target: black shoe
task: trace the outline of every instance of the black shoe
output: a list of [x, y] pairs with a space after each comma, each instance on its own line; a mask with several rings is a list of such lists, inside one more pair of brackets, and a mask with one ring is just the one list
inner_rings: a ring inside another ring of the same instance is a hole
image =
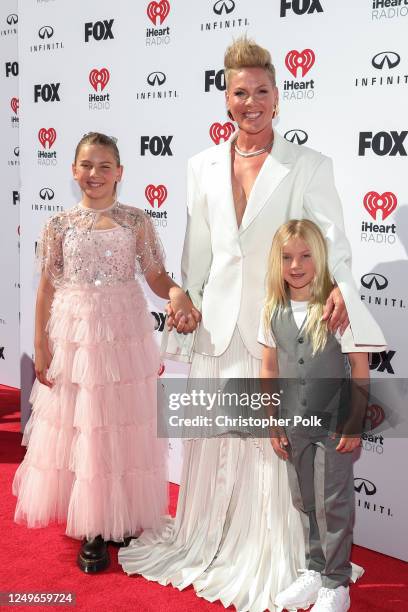
[[96, 573], [105, 569], [109, 566], [110, 560], [106, 542], [103, 540], [101, 536], [96, 536], [95, 538], [84, 541], [78, 554], [77, 563], [81, 570], [86, 573]]
[[132, 539], [136, 539], [139, 537], [137, 536], [131, 536], [123, 538], [123, 541], [115, 541], [109, 540], [109, 542], [107, 542], [116, 548], [127, 547], [130, 543]]

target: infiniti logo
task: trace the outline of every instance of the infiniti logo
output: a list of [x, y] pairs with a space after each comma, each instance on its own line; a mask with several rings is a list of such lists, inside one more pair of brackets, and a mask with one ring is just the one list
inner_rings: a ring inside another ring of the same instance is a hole
[[235, 8], [235, 4], [234, 0], [218, 0], [213, 6], [213, 10], [217, 15], [221, 15], [224, 11], [227, 14], [231, 13]]
[[157, 72], [153, 72], [148, 75], [147, 80], [148, 84], [152, 86], [157, 85], [161, 86], [165, 83], [166, 79], [166, 75], [162, 72], [155, 71]]
[[355, 478], [354, 481], [354, 488], [357, 493], [361, 493], [363, 491], [368, 496], [374, 495], [377, 491], [376, 485], [367, 479], [361, 478]]
[[52, 37], [54, 33], [54, 30], [52, 26], [44, 26], [40, 28], [38, 32], [38, 36], [42, 39], [48, 38], [46, 39], [48, 39]]
[[7, 17], [6, 21], [8, 25], [18, 24], [18, 15], [16, 14], [11, 14]]
[[19, 157], [19, 146], [18, 146], [14, 148], [14, 155], [17, 157]]
[[301, 145], [307, 142], [308, 138], [308, 134], [304, 131], [299, 129], [288, 130], [284, 135], [284, 138], [289, 141], [296, 144]]
[[400, 55], [394, 52], [389, 51], [385, 51], [377, 54], [372, 58], [372, 65], [376, 68], [382, 70], [386, 64], [389, 70], [399, 65], [401, 60]]
[[150, 313], [154, 316], [155, 322], [155, 330], [162, 332], [164, 329], [165, 321], [165, 317], [166, 317], [165, 313], [159, 312], [152, 312]]
[[388, 285], [388, 281], [386, 277], [380, 274], [376, 273], [369, 273], [361, 276], [361, 283], [364, 287], [368, 289], [373, 289], [373, 285], [376, 290], [381, 290], [385, 289]]
[[53, 199], [55, 194], [53, 190], [52, 189], [47, 187], [48, 188], [42, 188], [39, 193], [40, 198], [43, 200], [51, 200]]

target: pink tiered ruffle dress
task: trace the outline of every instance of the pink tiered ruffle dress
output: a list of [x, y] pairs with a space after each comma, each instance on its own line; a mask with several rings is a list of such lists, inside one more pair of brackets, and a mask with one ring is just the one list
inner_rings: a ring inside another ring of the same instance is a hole
[[[154, 337], [154, 321], [148, 310], [142, 288], [135, 275], [156, 266], [164, 272], [161, 248], [149, 219], [140, 210], [115, 203], [114, 207], [98, 212], [79, 206], [50, 218], [45, 228], [40, 245], [43, 270], [55, 284], [55, 292], [48, 326], [49, 342], [53, 358], [47, 375], [55, 384], [50, 388], [35, 381], [31, 396], [33, 411], [25, 430], [23, 443], [28, 445], [27, 453], [14, 478], [13, 491], [18, 497], [15, 520], [31, 527], [42, 527], [52, 521], [67, 522], [66, 534], [76, 538], [101, 536], [106, 540], [120, 541], [144, 528], [158, 526], [167, 506], [166, 441], [156, 438], [156, 393], [159, 353]], [[96, 229], [102, 216], [109, 217], [110, 229]]]

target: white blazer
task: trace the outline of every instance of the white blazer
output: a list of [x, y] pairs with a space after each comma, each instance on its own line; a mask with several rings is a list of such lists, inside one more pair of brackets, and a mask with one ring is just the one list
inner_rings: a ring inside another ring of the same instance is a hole
[[[266, 159], [254, 183], [241, 224], [238, 229], [234, 206], [231, 181], [231, 140], [203, 151], [190, 159], [188, 165], [188, 219], [182, 259], [183, 286], [189, 293], [193, 302], [202, 311], [202, 320], [195, 338], [194, 351], [201, 354], [217, 356], [226, 351], [237, 325], [247, 350], [255, 357], [260, 358], [262, 349], [257, 340], [258, 325], [265, 294], [265, 282], [268, 256], [274, 234], [281, 224], [291, 219], [308, 218], [317, 223], [329, 243], [329, 266], [345, 300], [355, 344], [383, 346], [385, 341], [381, 330], [360, 299], [351, 271], [351, 249], [345, 235], [342, 208], [334, 183], [331, 159], [311, 149], [287, 142], [276, 131], [273, 149]], [[165, 352], [181, 355], [181, 351], [173, 346]]]

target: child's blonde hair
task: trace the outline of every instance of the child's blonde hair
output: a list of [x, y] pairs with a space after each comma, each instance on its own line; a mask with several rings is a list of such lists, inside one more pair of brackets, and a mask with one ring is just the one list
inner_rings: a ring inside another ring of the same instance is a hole
[[264, 315], [264, 327], [267, 331], [270, 327], [272, 315], [276, 308], [283, 308], [288, 305], [289, 299], [288, 287], [283, 277], [283, 248], [291, 239], [298, 238], [303, 239], [310, 249], [315, 267], [315, 275], [311, 285], [311, 296], [308, 306], [305, 330], [311, 341], [314, 354], [324, 349], [327, 339], [328, 330], [326, 322], [321, 321], [325, 303], [333, 287], [333, 282], [328, 267], [328, 257], [326, 241], [319, 228], [314, 222], [307, 220], [291, 220], [279, 227], [274, 236], [268, 260], [268, 266], [266, 296]]

